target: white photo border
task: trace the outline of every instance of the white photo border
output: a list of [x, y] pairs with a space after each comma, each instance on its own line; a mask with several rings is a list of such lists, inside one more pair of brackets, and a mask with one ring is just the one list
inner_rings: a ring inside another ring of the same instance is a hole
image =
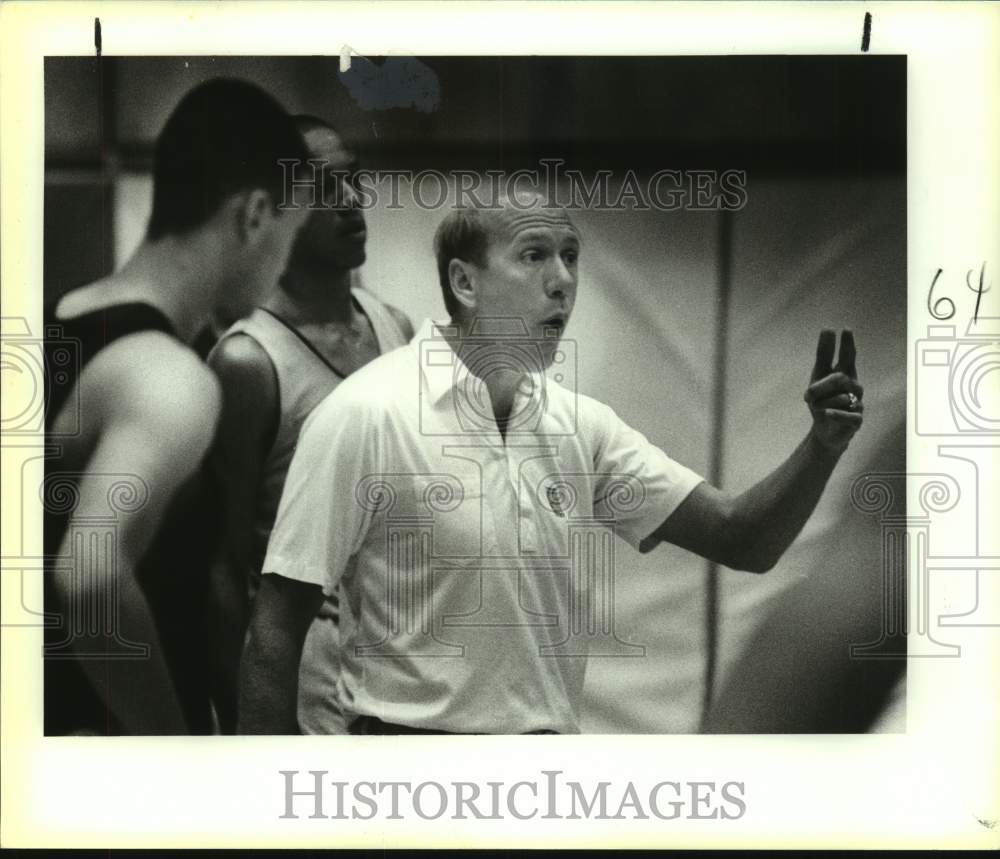
[[[987, 625], [949, 626], [939, 634], [962, 648], [960, 659], [911, 659], [908, 675], [908, 728], [902, 735], [770, 736], [183, 738], [41, 738], [40, 627], [19, 627], [11, 614], [20, 603], [17, 544], [24, 529], [40, 528], [40, 509], [22, 508], [18, 464], [38, 439], [3, 439], [2, 712], [0, 827], [4, 846], [99, 847], [460, 847], [1000, 847], [1000, 719], [1000, 606], [983, 605]], [[866, 11], [871, 14], [870, 54], [906, 54], [908, 90], [908, 469], [911, 497], [920, 491], [920, 476], [945, 472], [977, 499], [979, 523], [997, 522], [998, 435], [919, 435], [913, 410], [918, 396], [947, 398], [950, 391], [917, 389], [919, 344], [932, 326], [953, 325], [955, 341], [963, 338], [977, 297], [965, 287], [965, 272], [984, 263], [994, 291], [983, 296], [979, 317], [999, 317], [1000, 212], [1000, 8], [991, 4], [721, 3], [266, 3], [9, 3], [0, 6], [0, 97], [2, 101], [2, 316], [25, 319], [31, 332], [42, 329], [43, 58], [94, 53], [94, 17], [100, 17], [104, 55], [287, 55], [608, 54], [859, 54]], [[731, 820], [569, 820], [383, 819], [284, 819], [284, 771], [328, 771], [330, 781], [496, 781], [543, 780], [549, 770], [590, 785], [622, 778], [645, 790], [661, 781], [742, 782], [747, 813]], [[996, 551], [981, 542], [950, 549], [950, 557], [981, 564], [982, 595], [996, 597]], [[950, 297], [956, 313], [950, 322], [932, 318], [928, 292], [937, 269], [944, 270], [934, 295]], [[974, 469], [941, 456], [940, 446], [965, 446]], [[936, 575], [934, 587], [950, 588], [948, 575]]]

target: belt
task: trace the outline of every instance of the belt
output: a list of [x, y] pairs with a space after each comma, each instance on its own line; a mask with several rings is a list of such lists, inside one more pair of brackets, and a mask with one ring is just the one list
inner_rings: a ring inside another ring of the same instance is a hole
[[[349, 733], [353, 735], [453, 735], [473, 732], [454, 732], [437, 729], [420, 728], [411, 726], [386, 722], [369, 715], [360, 715], [349, 724]], [[547, 729], [524, 732], [528, 734], [558, 734], [559, 732]]]

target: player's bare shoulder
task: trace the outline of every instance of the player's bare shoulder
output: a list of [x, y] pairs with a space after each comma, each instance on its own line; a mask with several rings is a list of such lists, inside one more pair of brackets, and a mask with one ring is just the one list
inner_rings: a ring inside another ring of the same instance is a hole
[[239, 368], [262, 368], [271, 363], [266, 351], [253, 336], [244, 331], [236, 331], [223, 336], [213, 348], [208, 356], [208, 364], [214, 368], [234, 369]]
[[103, 420], [142, 424], [157, 435], [164, 434], [163, 443], [189, 444], [199, 447], [208, 443], [214, 430], [221, 404], [221, 389], [216, 377], [193, 350], [172, 336], [158, 331], [141, 331], [122, 337], [99, 352], [81, 375], [81, 397]]
[[209, 366], [227, 389], [236, 386], [242, 386], [259, 393], [264, 390], [270, 398], [276, 395], [278, 383], [274, 364], [264, 347], [250, 334], [238, 331], [224, 336], [209, 353], [207, 360]]

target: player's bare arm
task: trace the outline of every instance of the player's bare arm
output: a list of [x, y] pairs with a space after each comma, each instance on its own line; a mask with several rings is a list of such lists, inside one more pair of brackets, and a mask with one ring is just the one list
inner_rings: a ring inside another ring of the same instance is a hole
[[[79, 380], [83, 396], [93, 410], [91, 424], [92, 445], [66, 541], [71, 539], [74, 521], [84, 527], [88, 518], [104, 516], [107, 506], [107, 474], [137, 476], [148, 489], [148, 501], [133, 512], [121, 514], [118, 531], [117, 564], [113, 571], [98, 568], [108, 560], [102, 553], [85, 553], [79, 576], [71, 570], [55, 568], [53, 575], [59, 607], [64, 611], [81, 600], [105, 599], [101, 583], [114, 574], [118, 597], [118, 635], [129, 641], [150, 645], [148, 660], [81, 660], [81, 665], [100, 696], [130, 734], [178, 734], [186, 731], [148, 601], [135, 578], [136, 567], [148, 548], [175, 492], [195, 471], [210, 442], [219, 408], [218, 384], [193, 353], [168, 336], [153, 331], [127, 336], [105, 348], [86, 368]], [[73, 547], [64, 541], [60, 555], [71, 558]], [[186, 379], [188, 384], [178, 385], [176, 379]]]
[[833, 364], [836, 341], [835, 331], [825, 330], [820, 334], [814, 368], [804, 397], [814, 421], [808, 433], [787, 460], [763, 480], [741, 494], [735, 496], [702, 482], [660, 527], [642, 543], [644, 552], [664, 540], [734, 569], [760, 573], [771, 569], [801, 530], [815, 508], [833, 470], [863, 421], [862, 388], [857, 379], [855, 342], [851, 331], [843, 331], [837, 365]]
[[276, 574], [263, 575], [253, 607], [240, 670], [239, 734], [299, 734], [297, 710], [299, 665], [306, 634], [323, 601], [322, 589], [317, 585], [295, 581]]
[[274, 367], [269, 357], [253, 338], [245, 335], [235, 335], [223, 339], [210, 356], [209, 363], [219, 379], [223, 393], [223, 404], [217, 433], [207, 461], [208, 469], [224, 512], [220, 542], [210, 570], [209, 624], [213, 644], [213, 695], [222, 730], [228, 733], [235, 729], [239, 665], [244, 638], [249, 620], [248, 579], [254, 572], [254, 516], [262, 465], [276, 434], [279, 418], [279, 389]]

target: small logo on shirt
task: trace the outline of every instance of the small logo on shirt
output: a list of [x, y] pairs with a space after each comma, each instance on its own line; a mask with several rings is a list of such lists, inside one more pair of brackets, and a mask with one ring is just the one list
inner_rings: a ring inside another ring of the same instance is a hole
[[546, 488], [546, 496], [550, 509], [558, 516], [565, 518], [565, 513], [563, 507], [563, 498], [559, 488], [555, 485], [551, 485]]

